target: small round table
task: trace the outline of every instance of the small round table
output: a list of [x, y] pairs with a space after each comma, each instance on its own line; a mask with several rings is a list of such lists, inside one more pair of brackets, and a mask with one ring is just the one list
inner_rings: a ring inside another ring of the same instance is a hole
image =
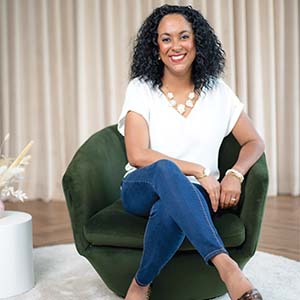
[[1, 299], [17, 295], [25, 292], [31, 289], [34, 285], [33, 257], [32, 244], [32, 218], [30, 214], [16, 211], [5, 211], [3, 215], [0, 219], [0, 299]]

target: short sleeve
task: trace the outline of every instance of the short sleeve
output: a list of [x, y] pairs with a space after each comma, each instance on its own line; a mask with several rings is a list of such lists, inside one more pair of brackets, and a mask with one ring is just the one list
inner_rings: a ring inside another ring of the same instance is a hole
[[229, 134], [233, 129], [239, 118], [244, 108], [244, 105], [235, 94], [232, 90], [226, 83], [222, 81], [223, 87], [223, 91], [225, 98], [224, 100], [227, 102], [227, 113], [228, 111], [227, 118], [227, 127], [225, 136]]
[[126, 90], [125, 99], [122, 110], [120, 116], [118, 120], [118, 130], [124, 137], [125, 133], [125, 120], [126, 116], [129, 111], [133, 111], [141, 115], [146, 121], [149, 125], [149, 117], [150, 103], [149, 94], [147, 89], [148, 85], [144, 82], [136, 78], [131, 80], [128, 85]]

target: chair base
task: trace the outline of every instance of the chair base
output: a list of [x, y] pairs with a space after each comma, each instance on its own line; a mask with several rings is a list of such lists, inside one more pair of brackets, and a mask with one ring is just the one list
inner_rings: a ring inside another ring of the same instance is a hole
[[[200, 255], [194, 250], [189, 252], [180, 252], [175, 255], [163, 269], [153, 282], [151, 296], [151, 300], [200, 300], [213, 298], [225, 294], [226, 290], [225, 286], [219, 277], [218, 273], [214, 267], [206, 265]], [[106, 247], [90, 247], [87, 251], [85, 256], [90, 262], [108, 287], [119, 296], [124, 297], [134, 275], [138, 268], [142, 253], [140, 249], [130, 249]]]

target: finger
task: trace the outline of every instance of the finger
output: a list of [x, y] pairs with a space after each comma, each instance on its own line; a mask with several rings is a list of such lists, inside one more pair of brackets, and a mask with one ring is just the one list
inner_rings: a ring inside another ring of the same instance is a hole
[[217, 210], [220, 205], [220, 199], [221, 187], [219, 183], [218, 184], [215, 188], [215, 192], [216, 204], [217, 208], [216, 208]]
[[220, 199], [220, 187], [217, 187], [215, 194], [216, 194], [216, 198], [219, 205]]
[[237, 200], [235, 201], [234, 202], [233, 206], [236, 206], [239, 202], [240, 198], [240, 194], [237, 194], [233, 197]]
[[210, 196], [211, 203], [213, 211], [216, 212], [217, 208], [217, 204], [216, 197], [214, 193], [211, 193]]
[[224, 208], [228, 208], [230, 205], [230, 201], [231, 197], [230, 193], [226, 193], [225, 198], [224, 204]]
[[238, 195], [231, 195], [229, 205], [231, 207], [235, 206], [238, 202]]
[[217, 196], [216, 196], [218, 208], [220, 206], [220, 202], [221, 190], [221, 186], [222, 185], [218, 184], [216, 192]]
[[223, 210], [224, 207], [225, 201], [225, 192], [221, 190], [220, 201], [220, 206]]
[[216, 193], [216, 210], [219, 208], [220, 204], [220, 193], [218, 190]]
[[211, 202], [213, 211], [216, 212], [217, 208], [216, 199], [215, 201], [215, 196], [214, 196], [212, 197], [211, 198]]
[[215, 208], [214, 212], [216, 212], [218, 210], [219, 206], [219, 196], [217, 191], [215, 194]]

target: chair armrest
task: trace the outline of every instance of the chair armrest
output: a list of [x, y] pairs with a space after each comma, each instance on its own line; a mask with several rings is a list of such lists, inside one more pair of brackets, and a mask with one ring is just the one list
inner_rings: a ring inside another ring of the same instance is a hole
[[240, 213], [240, 217], [245, 224], [246, 234], [246, 241], [244, 245], [243, 243], [242, 251], [249, 257], [253, 256], [256, 250], [260, 234], [261, 227], [264, 211], [267, 194], [269, 177], [268, 176], [268, 172], [265, 154], [263, 154], [260, 158], [252, 167], [249, 171], [246, 178], [245, 183], [244, 195], [241, 209]]
[[120, 194], [120, 183], [125, 171], [126, 157], [123, 139], [117, 131], [116, 126], [111, 126], [105, 128], [91, 136], [78, 150], [68, 167], [63, 177], [62, 183], [70, 216], [75, 242], [79, 253], [82, 253], [89, 245], [84, 236], [83, 228], [89, 218], [119, 198]]
[[[93, 170], [89, 168], [88, 172], [85, 172], [83, 166], [81, 166], [80, 171], [76, 169], [77, 165], [71, 164], [67, 170], [67, 171], [63, 177], [62, 183], [68, 209], [71, 221], [72, 226], [73, 234], [78, 252], [82, 254], [85, 249], [90, 246], [83, 233], [83, 228], [87, 219], [94, 213], [96, 213], [93, 208], [88, 205], [91, 199], [97, 199], [100, 201], [102, 195], [97, 193], [97, 189], [93, 189], [92, 184], [87, 181], [87, 178], [92, 177]], [[98, 176], [97, 172], [95, 172], [95, 176]]]

